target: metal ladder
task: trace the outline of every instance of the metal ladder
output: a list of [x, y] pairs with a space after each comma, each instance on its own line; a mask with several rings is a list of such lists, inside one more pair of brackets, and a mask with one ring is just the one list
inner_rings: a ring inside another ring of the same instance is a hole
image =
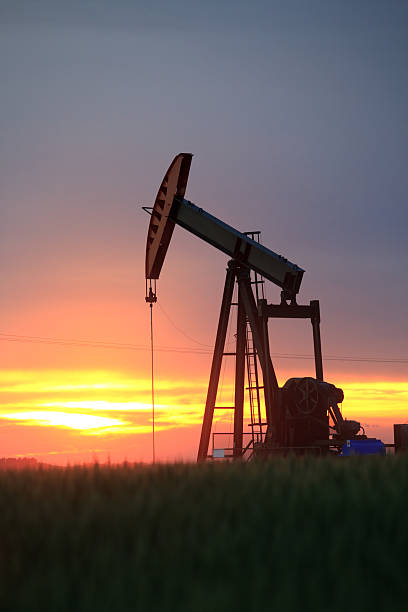
[[262, 442], [263, 436], [261, 411], [260, 390], [263, 387], [259, 385], [257, 357], [257, 353], [253, 341], [252, 333], [249, 325], [247, 323], [246, 344], [246, 357], [248, 384], [247, 389], [249, 394], [250, 414], [250, 424], [253, 442], [258, 443]]
[[[253, 339], [252, 330], [247, 320], [246, 331], [246, 358], [248, 385], [246, 388], [249, 394], [250, 414], [250, 425], [253, 444], [262, 443], [266, 429], [266, 423], [262, 421], [261, 400], [260, 390], [264, 388], [259, 382], [259, 373], [257, 353]], [[251, 284], [254, 286], [256, 302], [258, 303], [259, 299], [264, 299], [264, 280], [260, 275], [255, 272], [251, 272]], [[260, 244], [260, 231], [254, 232], [246, 232], [246, 235]]]

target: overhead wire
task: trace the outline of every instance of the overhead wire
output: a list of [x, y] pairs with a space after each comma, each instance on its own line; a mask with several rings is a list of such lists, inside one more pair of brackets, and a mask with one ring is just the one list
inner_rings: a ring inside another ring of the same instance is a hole
[[[157, 304], [164, 315], [171, 325], [180, 333], [185, 337], [194, 343], [204, 347], [213, 349], [214, 344], [203, 343], [197, 340], [190, 335], [185, 332], [176, 324], [161, 305], [159, 302]], [[226, 346], [231, 346], [234, 342], [229, 340], [226, 342]]]
[[159, 302], [157, 304], [164, 315], [171, 325], [184, 336], [191, 341], [197, 344], [211, 349], [212, 345], [206, 344], [199, 341], [195, 339], [186, 333], [179, 327], [177, 326]]
[[[144, 351], [151, 350], [149, 346], [130, 343], [123, 343], [108, 341], [81, 339], [56, 338], [47, 336], [42, 336], [24, 335], [0, 332], [0, 341], [10, 342], [31, 343], [79, 347], [97, 348], [117, 350], [129, 350]], [[342, 356], [334, 355], [327, 355], [323, 358], [327, 361], [356, 362], [390, 364], [408, 364], [408, 357], [397, 358], [387, 357]], [[169, 346], [163, 345], [157, 345], [154, 350], [165, 352], [204, 355], [210, 355], [213, 351], [202, 348]], [[313, 355], [293, 353], [283, 353], [275, 352], [270, 355], [275, 358], [286, 359], [310, 360], [315, 359]]]

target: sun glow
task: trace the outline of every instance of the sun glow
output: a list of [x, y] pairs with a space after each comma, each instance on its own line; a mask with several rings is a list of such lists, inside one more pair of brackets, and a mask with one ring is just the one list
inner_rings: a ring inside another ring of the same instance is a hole
[[32, 411], [28, 412], [14, 412], [1, 415], [5, 419], [23, 421], [27, 424], [32, 425], [65, 427], [73, 429], [84, 430], [98, 429], [126, 425], [122, 420], [105, 417], [86, 414], [64, 412], [48, 411]]
[[[126, 457], [150, 460], [152, 423], [151, 398], [151, 382], [149, 378], [138, 378], [126, 372], [94, 370], [47, 370], [15, 371], [0, 370], [0, 417], [3, 453], [46, 456], [50, 453], [66, 458], [88, 457], [90, 452], [108, 453], [120, 460]], [[176, 377], [171, 380], [159, 380], [156, 389], [156, 430], [159, 434], [159, 449], [167, 444], [165, 457], [187, 456], [194, 459], [198, 441], [208, 383], [206, 378], [184, 380]], [[343, 380], [339, 377], [336, 384], [344, 389], [345, 399], [342, 407], [344, 416], [362, 422], [369, 435], [389, 436], [391, 442], [392, 423], [408, 421], [408, 381], [367, 381]], [[214, 421], [215, 431], [233, 432], [233, 410], [216, 410]], [[225, 379], [221, 385], [216, 406], [233, 406], [234, 391], [232, 381]], [[245, 405], [245, 415], [249, 415], [249, 406]], [[99, 447], [95, 451], [95, 439]]]
[[408, 382], [394, 381], [369, 381], [367, 382], [347, 382], [341, 385], [344, 391], [345, 397], [343, 407], [347, 417], [360, 419], [363, 417], [384, 417], [401, 418], [406, 421], [408, 417]]
[[[100, 400], [80, 400], [76, 401], [57, 401], [49, 403], [42, 403], [41, 406], [45, 408], [60, 407], [70, 409], [81, 409], [97, 411], [151, 411], [151, 403], [146, 403], [131, 401], [124, 401], [120, 402], [116, 401]], [[161, 409], [168, 408], [169, 406], [161, 404], [156, 404], [156, 408], [160, 410]]]
[[[13, 370], [0, 370], [0, 393], [55, 393], [66, 392], [85, 393], [101, 392], [108, 393], [113, 392], [117, 393], [129, 391], [135, 394], [149, 394], [151, 389], [151, 380], [128, 375], [127, 373], [107, 370], [82, 370], [77, 371], [53, 370], [29, 370], [25, 371]], [[176, 380], [160, 379], [155, 383], [158, 390], [174, 390], [182, 386], [184, 390], [197, 388], [197, 381], [191, 380], [182, 381]]]

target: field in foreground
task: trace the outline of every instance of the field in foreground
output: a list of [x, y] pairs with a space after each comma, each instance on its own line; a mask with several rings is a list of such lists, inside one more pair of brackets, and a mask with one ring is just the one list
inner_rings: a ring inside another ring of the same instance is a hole
[[380, 458], [322, 459], [279, 459], [265, 464], [221, 465], [95, 466], [0, 472], [0, 606], [2, 610], [87, 611], [155, 610], [200, 612], [239, 610], [313, 611], [388, 610], [408, 610], [408, 456]]

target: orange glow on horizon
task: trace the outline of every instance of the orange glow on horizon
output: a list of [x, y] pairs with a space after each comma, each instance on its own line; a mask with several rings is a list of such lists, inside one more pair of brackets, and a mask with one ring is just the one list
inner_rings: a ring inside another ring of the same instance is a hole
[[354, 418], [371, 417], [369, 418], [382, 417], [402, 418], [407, 421], [408, 413], [408, 382], [394, 381], [369, 381], [367, 382], [345, 382], [342, 386], [345, 396], [343, 407], [344, 415], [351, 419], [354, 413]]
[[86, 414], [50, 411], [41, 411], [19, 412], [2, 414], [0, 418], [12, 420], [23, 421], [28, 424], [44, 426], [53, 426], [64, 427], [81, 430], [89, 430], [98, 429], [100, 434], [103, 430], [108, 427], [125, 425], [125, 423], [118, 419], [113, 419], [106, 417]]
[[[112, 453], [118, 460], [130, 458], [150, 460], [150, 446], [152, 423], [150, 388], [150, 379], [137, 379], [126, 373], [106, 370], [45, 370], [0, 370], [0, 422], [4, 433], [2, 441], [3, 455], [12, 456], [24, 455], [42, 458], [50, 456], [67, 460], [89, 457], [89, 453]], [[207, 389], [207, 380], [163, 380], [157, 379], [156, 430], [165, 452], [164, 458], [179, 457], [194, 459]], [[391, 422], [407, 422], [408, 382], [385, 380], [364, 382], [351, 380], [337, 383], [344, 389], [343, 413], [345, 417], [360, 420], [369, 434], [379, 437], [385, 429], [391, 433]], [[233, 432], [233, 410], [217, 410], [214, 422], [215, 430]], [[232, 383], [224, 381], [216, 405], [232, 405], [233, 391]], [[93, 448], [97, 437], [98, 449]]]

